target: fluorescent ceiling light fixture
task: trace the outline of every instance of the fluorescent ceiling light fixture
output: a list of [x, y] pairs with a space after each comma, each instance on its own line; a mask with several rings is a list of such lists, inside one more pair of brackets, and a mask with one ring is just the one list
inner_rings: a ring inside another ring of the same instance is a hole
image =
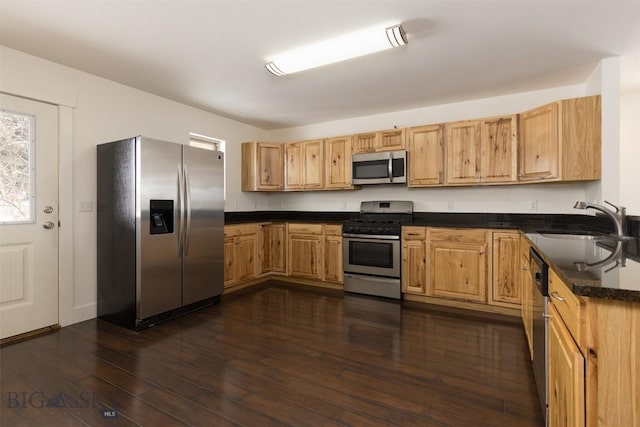
[[274, 58], [264, 66], [276, 76], [281, 76], [357, 57], [408, 44], [403, 27], [399, 24], [391, 26], [380, 26], [355, 32], [307, 46], [307, 47], [295, 50]]

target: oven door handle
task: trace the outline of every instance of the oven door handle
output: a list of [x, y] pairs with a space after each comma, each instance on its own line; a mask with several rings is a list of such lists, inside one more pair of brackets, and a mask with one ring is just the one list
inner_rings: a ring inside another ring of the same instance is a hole
[[344, 273], [344, 277], [352, 278], [357, 279], [363, 280], [380, 283], [391, 283], [395, 284], [398, 283], [399, 279], [388, 278], [384, 278], [369, 276], [364, 277], [361, 275], [356, 274]]
[[355, 238], [365, 240], [400, 240], [400, 236], [394, 235], [369, 235], [357, 234], [343, 233], [343, 237], [350, 238]]

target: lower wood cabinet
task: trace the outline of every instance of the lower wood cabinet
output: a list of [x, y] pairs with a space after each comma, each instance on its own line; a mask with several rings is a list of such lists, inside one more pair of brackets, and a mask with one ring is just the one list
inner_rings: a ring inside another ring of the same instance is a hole
[[321, 280], [323, 275], [323, 224], [304, 224], [290, 223], [288, 226], [288, 268], [287, 270], [288, 276], [293, 276]]
[[521, 314], [530, 354], [533, 359], [533, 297], [534, 287], [533, 280], [530, 273], [529, 266], [529, 252], [530, 244], [527, 238], [523, 235], [520, 236], [519, 267], [520, 267], [519, 276], [522, 297]]
[[487, 278], [487, 230], [476, 230], [441, 228], [429, 228], [428, 233], [428, 260], [427, 265], [428, 275], [428, 294], [438, 297], [483, 303], [486, 302]]
[[520, 232], [516, 231], [492, 232], [492, 277], [488, 303], [494, 305], [521, 309], [522, 293], [519, 270], [520, 268], [519, 248], [520, 240]]
[[640, 419], [640, 352], [637, 347], [640, 340], [640, 302], [623, 301], [577, 296], [554, 270], [549, 269], [549, 356], [548, 360], [549, 376], [549, 427], [580, 426], [637, 426]]
[[565, 326], [558, 312], [551, 303], [549, 310], [550, 317], [549, 324], [548, 349], [548, 366], [549, 382], [548, 386], [549, 398], [549, 426], [585, 426], [585, 360], [579, 349], [568, 330]]
[[286, 223], [268, 223], [259, 225], [259, 248], [258, 253], [260, 261], [260, 274], [274, 273], [275, 274], [286, 274], [286, 257], [287, 253], [286, 248], [287, 244], [286, 233]]
[[324, 225], [324, 273], [323, 280], [327, 282], [339, 283], [343, 284], [343, 263], [342, 230], [342, 225]]
[[426, 262], [427, 258], [426, 253], [426, 227], [419, 227], [411, 226], [402, 228], [402, 290], [406, 293], [413, 293], [421, 295], [426, 294]]
[[225, 226], [224, 251], [224, 284], [225, 288], [235, 285], [238, 282], [255, 278], [258, 274], [258, 224], [243, 224], [241, 225], [235, 225]]

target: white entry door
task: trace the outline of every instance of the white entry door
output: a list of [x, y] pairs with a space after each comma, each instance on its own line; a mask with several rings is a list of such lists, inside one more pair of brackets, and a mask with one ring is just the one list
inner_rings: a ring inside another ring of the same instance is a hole
[[0, 339], [58, 324], [58, 122], [56, 106], [0, 93]]

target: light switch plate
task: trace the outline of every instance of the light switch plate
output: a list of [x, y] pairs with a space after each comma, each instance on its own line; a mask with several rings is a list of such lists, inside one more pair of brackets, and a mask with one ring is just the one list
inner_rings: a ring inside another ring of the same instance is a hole
[[82, 200], [78, 201], [78, 212], [93, 212], [93, 202], [90, 200]]

